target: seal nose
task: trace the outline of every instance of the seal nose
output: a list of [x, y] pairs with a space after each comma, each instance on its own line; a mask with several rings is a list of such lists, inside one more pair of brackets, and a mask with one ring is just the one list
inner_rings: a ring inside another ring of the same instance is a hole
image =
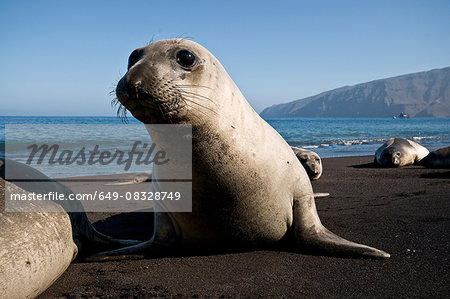
[[392, 163], [395, 165], [399, 165], [400, 163], [400, 159], [401, 153], [397, 151], [398, 152], [393, 153], [392, 158]]
[[133, 98], [139, 99], [140, 95], [142, 95], [143, 91], [142, 87], [142, 83], [139, 79], [139, 81], [128, 81], [128, 79], [125, 83], [125, 90], [128, 97]]
[[316, 159], [315, 162], [315, 167], [317, 171], [320, 171], [321, 166], [321, 162], [320, 159]]

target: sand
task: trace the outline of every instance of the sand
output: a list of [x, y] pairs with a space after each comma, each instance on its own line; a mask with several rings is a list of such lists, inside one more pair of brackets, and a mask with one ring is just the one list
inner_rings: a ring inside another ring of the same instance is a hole
[[[40, 298], [138, 298], [165, 297], [277, 297], [297, 298], [308, 297], [450, 297], [449, 253], [450, 241], [450, 171], [426, 169], [418, 166], [413, 166], [397, 169], [381, 169], [372, 167], [372, 156], [323, 159], [323, 175], [313, 186], [315, 192], [329, 192], [332, 196], [316, 199], [319, 216], [326, 227], [343, 237], [385, 250], [393, 256], [388, 260], [352, 259], [310, 255], [280, 251], [263, 250], [195, 256], [185, 256], [95, 263], [75, 262], [68, 269]], [[152, 213], [121, 214], [89, 213], [91, 219], [99, 230], [114, 236], [145, 239], [152, 234]]]

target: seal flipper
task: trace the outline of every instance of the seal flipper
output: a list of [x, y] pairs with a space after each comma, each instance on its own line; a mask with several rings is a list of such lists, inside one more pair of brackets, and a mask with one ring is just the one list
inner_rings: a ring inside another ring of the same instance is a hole
[[176, 232], [173, 223], [167, 213], [155, 213], [154, 228], [154, 235], [150, 240], [134, 245], [114, 250], [101, 252], [87, 257], [84, 260], [93, 262], [102, 261], [119, 260], [129, 258], [139, 258], [152, 257], [166, 255], [173, 249], [176, 241]]
[[79, 252], [83, 255], [88, 255], [95, 251], [124, 247], [138, 244], [143, 242], [138, 240], [130, 240], [116, 239], [106, 235], [96, 230], [87, 217], [86, 213], [82, 212], [68, 212], [72, 226], [73, 239], [77, 247]]
[[86, 257], [85, 261], [91, 262], [110, 261], [115, 260], [130, 259], [140, 259], [148, 257], [155, 257], [163, 255], [166, 255], [171, 248], [168, 244], [159, 242], [153, 238], [149, 240], [136, 245], [126, 247], [114, 250], [102, 252]]
[[321, 223], [316, 210], [314, 199], [313, 197], [308, 195], [302, 199], [294, 199], [293, 211], [294, 219], [293, 228], [294, 226], [294, 237], [297, 243], [302, 246], [306, 246], [306, 249], [315, 253], [337, 256], [350, 257], [381, 258], [385, 259], [390, 257], [389, 254], [381, 250], [364, 245], [352, 242], [340, 237], [326, 229]]
[[319, 198], [326, 197], [330, 196], [330, 193], [326, 193], [328, 192], [324, 193], [314, 193], [314, 198]]

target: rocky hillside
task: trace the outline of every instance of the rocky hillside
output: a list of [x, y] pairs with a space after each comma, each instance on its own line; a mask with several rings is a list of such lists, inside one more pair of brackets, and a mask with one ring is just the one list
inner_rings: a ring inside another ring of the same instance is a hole
[[404, 111], [412, 117], [450, 117], [450, 67], [435, 70], [410, 74], [385, 79], [377, 80], [352, 86], [347, 86], [329, 91], [310, 97], [283, 104], [274, 105], [263, 110], [260, 115], [265, 118], [272, 117], [393, 117]]

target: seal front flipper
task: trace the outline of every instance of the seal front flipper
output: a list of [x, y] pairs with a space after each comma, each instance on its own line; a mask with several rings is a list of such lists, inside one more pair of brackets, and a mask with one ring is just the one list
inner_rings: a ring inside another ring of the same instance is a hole
[[167, 213], [155, 213], [154, 236], [149, 240], [135, 245], [113, 250], [101, 252], [87, 257], [84, 260], [93, 262], [104, 261], [117, 260], [131, 258], [139, 259], [140, 258], [153, 257], [166, 255], [174, 249], [174, 245], [177, 239], [173, 223]]
[[131, 240], [117, 239], [104, 234], [96, 230], [87, 217], [86, 213], [82, 212], [68, 212], [72, 226], [73, 239], [79, 251], [81, 256], [86, 256], [99, 251], [110, 249], [115, 249], [138, 244], [142, 242], [138, 240]]
[[322, 225], [317, 213], [313, 196], [307, 196], [299, 199], [294, 197], [293, 211], [294, 219], [293, 225], [295, 242], [302, 248], [313, 253], [329, 255], [335, 256], [352, 257], [381, 258], [385, 259], [390, 257], [389, 253], [368, 246], [352, 242], [338, 236], [327, 229]]
[[324, 193], [314, 193], [314, 198], [319, 198], [326, 197], [330, 196], [330, 193], [326, 192]]
[[166, 243], [158, 241], [154, 238], [136, 245], [126, 247], [114, 250], [107, 251], [99, 253], [87, 257], [83, 260], [90, 262], [95, 262], [116, 260], [131, 259], [140, 259], [148, 257], [155, 257], [164, 255], [168, 255], [167, 254], [171, 247], [166, 244]]

